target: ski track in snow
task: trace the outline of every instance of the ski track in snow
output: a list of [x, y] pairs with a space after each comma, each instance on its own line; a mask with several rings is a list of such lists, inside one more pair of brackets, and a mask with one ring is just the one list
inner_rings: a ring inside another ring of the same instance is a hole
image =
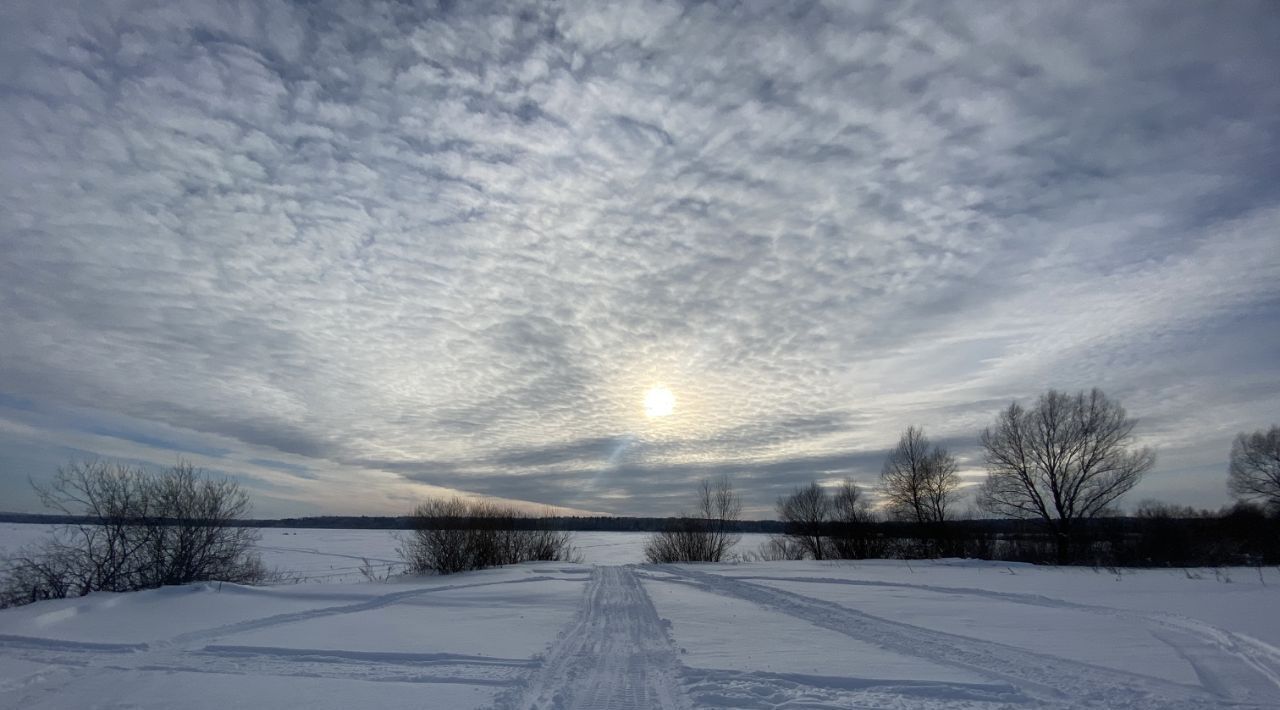
[[540, 668], [525, 680], [518, 692], [498, 700], [497, 707], [516, 710], [689, 710], [693, 707], [682, 691], [679, 662], [666, 628], [631, 567], [599, 567], [594, 568], [576, 618], [545, 654]]
[[[1137, 709], [1197, 708], [1223, 706], [1280, 707], [1280, 694], [1255, 682], [1240, 683], [1241, 660], [1270, 679], [1269, 671], [1280, 655], [1268, 645], [1191, 620], [1172, 617], [1143, 617], [1201, 640], [1198, 644], [1162, 637], [1188, 659], [1205, 684], [1205, 689], [1046, 655], [1003, 644], [935, 631], [867, 614], [842, 605], [734, 578], [691, 569], [663, 566], [670, 578], [653, 577], [654, 581], [691, 583], [700, 589], [753, 603], [897, 653], [969, 670], [1012, 684], [1044, 707], [1121, 707]], [[1120, 614], [1119, 610], [1072, 604], [1037, 595], [1018, 595], [972, 589], [934, 588], [952, 593], [961, 592], [1044, 606], [1090, 609]], [[787, 582], [814, 581], [809, 579], [784, 578]], [[1221, 651], [1210, 663], [1203, 657]], [[843, 584], [848, 580], [823, 580]]]

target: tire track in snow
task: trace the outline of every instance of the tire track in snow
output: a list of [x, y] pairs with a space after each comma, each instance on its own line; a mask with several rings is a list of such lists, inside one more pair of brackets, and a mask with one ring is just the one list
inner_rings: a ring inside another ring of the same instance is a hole
[[[421, 587], [369, 597], [359, 602], [272, 615], [190, 632], [150, 643], [130, 644], [101, 644], [9, 635], [0, 638], [0, 647], [10, 647], [18, 651], [15, 656], [59, 668], [61, 672], [29, 691], [47, 696], [87, 679], [122, 670], [178, 671], [244, 674], [243, 664], [230, 662], [230, 654], [218, 652], [219, 646], [205, 646], [209, 641], [240, 633], [383, 608], [425, 595], [445, 591], [561, 579], [545, 575], [532, 575], [521, 579]], [[479, 684], [512, 685], [517, 681], [513, 673], [495, 672], [491, 664], [455, 663], [456, 673], [407, 672], [393, 663], [383, 663], [383, 672], [371, 672], [371, 664], [345, 659], [346, 663], [326, 661], [307, 670], [302, 664], [316, 659], [279, 659], [281, 649], [262, 649], [277, 656], [264, 662], [263, 675], [292, 675], [374, 680], [395, 680], [415, 682], [465, 682], [479, 678]], [[30, 694], [18, 700], [14, 707], [25, 707], [33, 702]], [[483, 681], [496, 675], [501, 676], [489, 684]]]
[[1164, 628], [1151, 631], [1152, 635], [1169, 646], [1190, 664], [1205, 687], [1221, 696], [1244, 702], [1263, 702], [1280, 708], [1280, 650], [1256, 639], [1228, 631], [1194, 619], [1166, 614], [1152, 617], [1133, 615]]
[[1259, 702], [1280, 704], [1280, 649], [1248, 636], [1225, 630], [1197, 620], [1169, 613], [1148, 614], [1126, 609], [1079, 603], [1037, 594], [1002, 592], [978, 588], [941, 586], [913, 583], [818, 577], [787, 577], [756, 575], [735, 575], [733, 579], [741, 581], [757, 580], [766, 582], [809, 583], [878, 588], [893, 588], [969, 596], [1023, 605], [1069, 610], [1122, 619], [1156, 627], [1147, 629], [1157, 639], [1171, 648], [1189, 664], [1206, 689], [1220, 696], [1242, 702]]
[[0, 634], [0, 647], [8, 647], [20, 649], [29, 649], [59, 651], [74, 651], [103, 654], [110, 653], [133, 653], [148, 650], [148, 645], [144, 643], [111, 643], [68, 641], [28, 636]]
[[1102, 611], [1111, 612], [1116, 610], [1110, 608], [1076, 603], [1043, 595], [1013, 592], [1005, 592], [969, 587], [952, 587], [914, 583], [803, 576], [792, 577], [757, 575], [734, 575], [733, 579], [744, 581], [771, 581], [791, 583], [809, 583], [861, 587], [884, 588], [894, 588], [925, 591], [934, 593], [972, 596], [1026, 605], [1056, 608], [1065, 608], [1086, 611]]
[[691, 704], [682, 691], [679, 662], [665, 626], [631, 567], [598, 567], [593, 569], [578, 615], [547, 652], [538, 671], [529, 677], [519, 692], [499, 700], [497, 707], [515, 710], [690, 710]]
[[903, 655], [922, 658], [937, 663], [962, 668], [1013, 684], [1049, 706], [1072, 707], [1078, 704], [1157, 710], [1180, 708], [1201, 708], [1218, 704], [1219, 699], [1199, 688], [1032, 652], [1024, 649], [928, 629], [874, 616], [831, 602], [718, 575], [693, 570], [665, 566], [660, 569], [677, 579], [656, 581], [688, 581], [708, 591], [746, 601]]
[[519, 682], [524, 670], [536, 664], [531, 660], [444, 653], [366, 652], [337, 649], [309, 649], [282, 647], [236, 646], [207, 646], [202, 650], [175, 656], [171, 662], [124, 667], [138, 669], [239, 675], [244, 673], [246, 662], [250, 662], [254, 676], [316, 677], [377, 682], [456, 683], [469, 685], [512, 686]]
[[429, 594], [454, 590], [545, 581], [559, 578], [543, 575], [535, 575], [520, 579], [447, 585], [413, 589], [381, 595], [356, 603], [285, 613], [182, 634], [152, 645], [159, 648], [211, 640], [229, 635], [333, 616], [350, 614], [379, 609], [397, 604], [403, 601]]
[[1011, 686], [1003, 684], [999, 685], [821, 676], [791, 673], [688, 668], [686, 672], [690, 696], [700, 703], [699, 707], [739, 710], [789, 710], [793, 708], [855, 709], [933, 710], [1025, 710], [1030, 699]]
[[[232, 652], [223, 647], [210, 647], [206, 650], [177, 653], [160, 658], [145, 657], [101, 659], [94, 665], [95, 675], [74, 675], [75, 669], [86, 668], [85, 658], [71, 654], [40, 650], [24, 655], [23, 659], [53, 669], [62, 668], [61, 676], [71, 674], [61, 685], [43, 687], [45, 693], [104, 672], [172, 672], [218, 674], [232, 676], [319, 678], [376, 682], [447, 684], [452, 683], [479, 686], [516, 686], [525, 674], [524, 670], [535, 663], [520, 659], [473, 659], [464, 656], [422, 660], [414, 654], [372, 654], [374, 658], [366, 659], [347, 652], [322, 650], [237, 647]], [[14, 703], [14, 707], [24, 707], [25, 702]], [[0, 683], [0, 690], [7, 690], [6, 683]]]

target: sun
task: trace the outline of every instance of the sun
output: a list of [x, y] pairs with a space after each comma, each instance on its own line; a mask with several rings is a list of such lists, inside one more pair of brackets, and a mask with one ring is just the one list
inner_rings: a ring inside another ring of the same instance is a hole
[[645, 413], [649, 417], [662, 417], [671, 415], [674, 410], [675, 398], [672, 392], [665, 387], [654, 387], [647, 391], [644, 398]]

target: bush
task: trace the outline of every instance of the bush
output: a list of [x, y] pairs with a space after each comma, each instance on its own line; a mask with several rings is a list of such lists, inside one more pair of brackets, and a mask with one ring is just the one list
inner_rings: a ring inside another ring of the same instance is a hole
[[742, 507], [741, 500], [725, 476], [716, 481], [702, 480], [698, 489], [697, 509], [694, 514], [683, 514], [667, 522], [665, 529], [652, 535], [646, 542], [644, 550], [647, 561], [651, 563], [712, 562], [724, 561], [741, 536], [731, 529], [740, 516]]
[[448, 574], [528, 561], [575, 561], [571, 533], [538, 527], [538, 521], [513, 508], [486, 501], [471, 501], [454, 498], [429, 500], [419, 505], [411, 516], [415, 528], [401, 545], [399, 552], [411, 574]]
[[182, 462], [157, 474], [121, 464], [93, 461], [62, 467], [49, 485], [35, 487], [45, 505], [67, 515], [77, 516], [81, 521], [60, 526], [49, 539], [18, 554], [0, 582], [0, 607], [104, 591], [122, 592], [201, 581], [216, 580], [255, 584], [266, 579], [266, 571], [253, 549], [258, 536], [256, 530], [234, 524], [249, 512], [248, 496], [234, 481], [209, 479], [191, 464]]

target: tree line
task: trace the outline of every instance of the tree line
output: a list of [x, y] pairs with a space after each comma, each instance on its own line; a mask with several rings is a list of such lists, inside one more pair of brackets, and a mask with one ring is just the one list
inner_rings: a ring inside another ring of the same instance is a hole
[[[240, 518], [230, 523], [241, 527], [284, 529], [396, 530], [414, 530], [418, 523], [411, 514], [396, 516], [314, 516], [276, 519]], [[611, 516], [576, 516], [542, 514], [534, 517], [522, 518], [518, 525], [565, 531], [651, 532], [661, 530], [668, 521], [668, 517]], [[91, 521], [87, 516], [0, 512], [0, 523], [59, 525]], [[743, 519], [730, 523], [738, 533], [767, 533], [780, 532], [783, 526], [779, 521]]]
[[[1236, 507], [1217, 515], [1146, 502], [1134, 518], [1122, 518], [1115, 507], [1118, 499], [1133, 489], [1156, 460], [1152, 449], [1133, 445], [1135, 422], [1118, 402], [1095, 389], [1071, 394], [1050, 389], [1029, 406], [1011, 402], [979, 436], [987, 475], [975, 492], [978, 511], [1002, 520], [956, 520], [962, 485], [955, 456], [929, 439], [921, 428], [910, 425], [886, 459], [880, 475], [881, 510], [873, 511], [866, 493], [848, 478], [830, 489], [814, 481], [777, 500], [775, 510], [785, 529], [752, 555], [766, 559], [903, 558], [954, 556], [1041, 562], [1123, 565], [1255, 564], [1280, 562], [1280, 427], [1238, 436], [1232, 446], [1227, 485], [1237, 499]], [[645, 552], [650, 562], [719, 561], [726, 557], [694, 554], [700, 546], [692, 541], [708, 527], [725, 528], [723, 521], [713, 521], [705, 503], [708, 489], [722, 499], [736, 497], [726, 478], [717, 483], [703, 482], [696, 512], [679, 516], [652, 538]]]

